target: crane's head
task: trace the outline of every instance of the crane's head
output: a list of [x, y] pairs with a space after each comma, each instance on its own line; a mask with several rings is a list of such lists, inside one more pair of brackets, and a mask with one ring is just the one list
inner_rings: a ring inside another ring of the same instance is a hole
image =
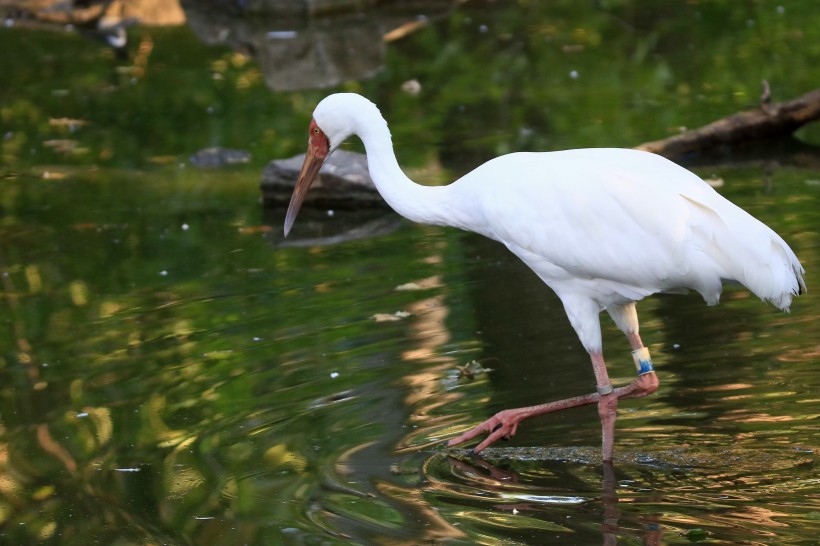
[[285, 237], [289, 233], [310, 187], [316, 178], [322, 165], [329, 154], [339, 146], [345, 139], [359, 130], [359, 123], [365, 113], [375, 112], [381, 118], [375, 105], [362, 96], [352, 93], [341, 93], [328, 96], [319, 103], [315, 109], [309, 128], [308, 149], [292, 195], [286, 216], [284, 227]]
[[324, 131], [320, 128], [313, 118], [309, 127], [309, 135], [308, 146], [303, 165], [297, 179], [287, 212], [284, 227], [284, 235], [288, 235], [291, 229], [309, 189], [317, 176], [321, 167], [331, 150], [330, 142]]

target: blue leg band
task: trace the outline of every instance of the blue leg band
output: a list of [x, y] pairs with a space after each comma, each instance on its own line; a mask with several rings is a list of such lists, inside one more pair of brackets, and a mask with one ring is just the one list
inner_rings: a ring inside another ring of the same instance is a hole
[[654, 372], [654, 370], [648, 348], [643, 347], [632, 352], [633, 359], [639, 376], [652, 372]]

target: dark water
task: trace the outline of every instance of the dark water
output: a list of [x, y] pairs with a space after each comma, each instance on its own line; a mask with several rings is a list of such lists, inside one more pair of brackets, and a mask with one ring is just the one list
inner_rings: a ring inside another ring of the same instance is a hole
[[[0, 32], [4, 46], [28, 40], [29, 59], [4, 56], [3, 115], [3, 177], [0, 183], [0, 270], [3, 294], [0, 339], [0, 544], [815, 544], [820, 533], [820, 479], [817, 474], [820, 330], [815, 272], [820, 270], [820, 172], [811, 149], [748, 157], [737, 154], [695, 168], [704, 177], [724, 181], [719, 191], [778, 231], [793, 246], [808, 272], [809, 291], [785, 315], [738, 288], [728, 288], [719, 307], [707, 308], [698, 295], [656, 296], [639, 304], [643, 339], [652, 350], [662, 387], [653, 397], [620, 403], [614, 467], [599, 462], [600, 433], [595, 408], [582, 408], [525, 422], [513, 440], [490, 448], [479, 458], [441, 443], [502, 409], [586, 393], [594, 386], [591, 367], [555, 296], [499, 245], [471, 234], [401, 222], [388, 213], [386, 234], [332, 245], [298, 244], [362, 219], [356, 211], [306, 210], [287, 245], [280, 236], [283, 210], [263, 210], [258, 201], [259, 170], [267, 159], [301, 152], [308, 114], [323, 91], [270, 92], [252, 63], [227, 50], [203, 47], [186, 29], [137, 29], [136, 44], [153, 43], [145, 76], [123, 70], [101, 46], [73, 35], [11, 28]], [[400, 160], [423, 183], [441, 183], [503, 150], [638, 144], [685, 124], [697, 125], [754, 103], [761, 77], [774, 77], [782, 99], [807, 91], [820, 77], [813, 3], [757, 3], [734, 10], [719, 4], [669, 8], [652, 16], [637, 9], [581, 9], [557, 2], [550, 12], [518, 6], [469, 5], [435, 18], [429, 26], [387, 46], [384, 68], [374, 79], [342, 86], [379, 99], [396, 138]], [[250, 165], [214, 170], [193, 169], [187, 155], [207, 145], [239, 146], [255, 153]], [[614, 382], [627, 383], [634, 373], [626, 341], [603, 316], [606, 355]], [[425, 89], [417, 99], [399, 91], [401, 82], [417, 76]], [[457, 370], [473, 360], [492, 371], [466, 376]], [[820, 142], [816, 126], [798, 134], [807, 147]], [[50, 119], [85, 119], [73, 130]], [[680, 52], [681, 35], [696, 31]]]

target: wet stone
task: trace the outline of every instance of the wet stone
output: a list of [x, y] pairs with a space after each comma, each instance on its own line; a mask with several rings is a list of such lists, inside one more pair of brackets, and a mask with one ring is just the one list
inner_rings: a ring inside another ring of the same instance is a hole
[[[315, 206], [335, 208], [388, 207], [376, 189], [369, 174], [365, 155], [359, 153], [342, 150], [336, 150], [326, 161], [306, 197], [304, 206]], [[286, 205], [289, 201], [304, 160], [304, 153], [290, 158], [271, 161], [263, 171], [260, 185], [264, 206], [272, 206]]]

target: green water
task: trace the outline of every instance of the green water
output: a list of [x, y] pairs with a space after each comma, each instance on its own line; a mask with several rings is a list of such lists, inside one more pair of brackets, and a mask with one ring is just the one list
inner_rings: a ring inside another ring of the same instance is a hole
[[[446, 450], [441, 442], [503, 409], [587, 393], [595, 386], [590, 365], [555, 296], [499, 245], [472, 234], [402, 222], [387, 212], [387, 233], [334, 245], [297, 244], [361, 219], [359, 211], [306, 210], [292, 232], [296, 246], [282, 244], [283, 209], [263, 210], [259, 202], [259, 173], [267, 160], [301, 153], [311, 109], [329, 91], [271, 92], [252, 59], [202, 44], [188, 28], [135, 28], [126, 62], [77, 34], [12, 27], [0, 30], [0, 109], [2, 164], [0, 190], [0, 544], [815, 544], [820, 533], [820, 479], [817, 474], [820, 331], [815, 273], [820, 269], [820, 168], [811, 149], [729, 157], [694, 167], [701, 176], [724, 181], [719, 191], [775, 229], [790, 243], [806, 267], [809, 290], [785, 315], [738, 288], [728, 288], [719, 307], [707, 308], [698, 295], [653, 297], [639, 304], [643, 339], [652, 350], [662, 387], [651, 397], [620, 404], [614, 469], [599, 463], [600, 432], [595, 408], [583, 408], [524, 422], [516, 437], [473, 459], [466, 449]], [[467, 3], [387, 46], [385, 64], [374, 78], [338, 87], [364, 93], [380, 104], [395, 138], [399, 160], [423, 183], [444, 183], [499, 153], [522, 149], [636, 145], [756, 105], [762, 78], [770, 81], [775, 101], [806, 93], [820, 82], [820, 18], [812, 2], [773, 3], [679, 3]], [[214, 144], [252, 151], [249, 165], [216, 170], [198, 170], [187, 163], [188, 155]], [[633, 374], [626, 341], [603, 316], [605, 349], [614, 381], [625, 384]], [[474, 359], [492, 372], [460, 378], [457, 369]], [[807, 146], [820, 146], [818, 124], [796, 135]], [[400, 84], [415, 77], [423, 88], [417, 97], [401, 92]]]

